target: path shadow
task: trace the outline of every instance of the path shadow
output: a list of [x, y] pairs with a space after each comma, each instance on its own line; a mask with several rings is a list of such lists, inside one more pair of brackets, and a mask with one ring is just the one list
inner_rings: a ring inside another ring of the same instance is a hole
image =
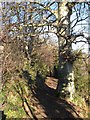
[[[34, 88], [30, 87], [31, 91], [32, 90], [33, 95], [37, 100], [38, 98], [39, 103], [42, 107], [44, 110], [47, 117], [46, 118], [55, 120], [53, 119], [56, 119], [63, 120], [61, 119], [65, 120], [69, 119], [76, 120], [79, 118], [81, 120], [83, 120], [83, 119], [78, 117], [80, 116], [75, 112], [74, 107], [72, 106], [66, 101], [62, 99], [60, 99], [56, 97], [56, 93], [55, 89], [53, 89], [49, 87], [45, 84], [45, 78], [41, 76], [38, 72], [36, 78], [35, 82], [35, 86]], [[32, 84], [30, 82], [31, 80], [30, 75], [27, 70], [27, 74], [23, 74], [25, 75], [24, 78], [28, 80], [28, 84]], [[75, 117], [72, 113], [73, 112], [78, 118]], [[30, 79], [27, 79], [28, 78]]]

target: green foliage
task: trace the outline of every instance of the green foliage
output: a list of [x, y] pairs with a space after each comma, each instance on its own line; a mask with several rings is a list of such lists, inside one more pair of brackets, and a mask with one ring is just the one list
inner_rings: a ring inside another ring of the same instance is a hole
[[[23, 112], [25, 111], [21, 108], [17, 108], [17, 111], [9, 109], [10, 110], [5, 111], [5, 112], [7, 116], [7, 118], [23, 118], [27, 115]], [[13, 108], [14, 110], [14, 105]]]
[[80, 108], [80, 114], [82, 114], [84, 118], [87, 118], [88, 116], [88, 106], [86, 104], [84, 99], [82, 99], [82, 95], [81, 97], [77, 92], [74, 96], [73, 100], [72, 101], [78, 108], [79, 110]]
[[17, 76], [17, 79], [10, 80], [10, 79], [6, 82], [0, 95], [1, 98], [2, 96], [2, 99], [0, 101], [5, 104], [4, 106], [4, 110], [7, 117], [8, 118], [23, 118], [27, 117], [27, 116], [22, 105], [22, 99], [20, 98], [24, 98], [24, 96], [28, 97], [28, 99], [31, 94], [30, 91], [28, 84], [28, 83], [23, 77], [22, 79]]
[[88, 118], [90, 118], [90, 104], [88, 107]]
[[18, 95], [16, 96], [15, 94], [15, 97], [12, 93], [10, 96], [9, 94], [7, 101], [7, 106], [4, 108], [5, 112], [6, 116], [7, 114], [7, 118], [21, 118], [27, 115], [25, 113], [22, 106], [22, 102], [19, 96]]
[[72, 101], [77, 105], [81, 107], [83, 107], [84, 103], [84, 102], [81, 96], [77, 94], [75, 94], [73, 100]]
[[[80, 59], [77, 59], [74, 64], [74, 68], [75, 80], [75, 84], [76, 92], [78, 96], [77, 96], [79, 100], [79, 96], [83, 98], [84, 98], [84, 99], [88, 105], [89, 100], [88, 102], [89, 97], [88, 99], [89, 95], [88, 90], [89, 86], [88, 88], [89, 83], [88, 78], [88, 72], [87, 68], [88, 62], [87, 55], [82, 53], [80, 55]], [[73, 99], [76, 100], [76, 99], [77, 98]]]

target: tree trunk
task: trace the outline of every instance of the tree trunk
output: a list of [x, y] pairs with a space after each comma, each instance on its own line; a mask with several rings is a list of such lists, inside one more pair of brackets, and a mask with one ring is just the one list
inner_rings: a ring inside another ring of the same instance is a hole
[[[72, 99], [73, 97], [74, 92], [75, 94], [74, 81], [73, 66], [72, 62], [70, 61], [68, 60], [70, 59], [65, 58], [64, 54], [65, 55], [66, 53], [67, 56], [67, 53], [71, 53], [71, 48], [67, 43], [67, 46], [65, 46], [67, 49], [64, 48], [64, 43], [65, 39], [61, 38], [59, 34], [58, 38], [59, 52], [58, 51], [59, 55], [59, 70], [58, 74], [59, 78], [57, 88], [57, 92], [60, 96], [66, 98], [64, 97]], [[68, 15], [68, 20], [67, 18], [64, 22], [64, 24], [66, 24], [67, 29], [63, 34], [63, 36], [67, 34], [68, 36], [70, 33], [70, 23], [69, 25], [70, 21], [70, 16], [68, 8], [67, 8], [65, 3], [59, 3], [58, 8], [58, 17], [59, 15], [58, 19], [60, 19]], [[60, 24], [58, 21], [58, 25]], [[62, 10], [60, 9], [61, 7], [62, 9]], [[60, 31], [57, 32], [60, 33]], [[68, 41], [67, 41], [68, 43], [70, 42]], [[63, 11], [64, 9], [64, 13]], [[65, 12], [65, 16], [64, 14]], [[65, 54], [63, 53], [65, 52]]]
[[[61, 96], [61, 97], [73, 99], [73, 94], [75, 93], [74, 82], [74, 80], [73, 67], [72, 63], [71, 63], [68, 61], [66, 61], [66, 63], [64, 59], [63, 58], [61, 62], [60, 60], [60, 65], [59, 76], [58, 74], [59, 78], [57, 87], [57, 91]], [[65, 63], [63, 64], [64, 61]]]

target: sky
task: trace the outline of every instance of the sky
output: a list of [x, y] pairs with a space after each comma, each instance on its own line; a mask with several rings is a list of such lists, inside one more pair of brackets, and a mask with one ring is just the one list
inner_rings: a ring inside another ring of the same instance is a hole
[[[82, 52], [88, 53], [88, 44], [83, 42], [82, 42], [75, 44], [73, 42], [72, 46], [73, 50], [78, 50], [82, 49]], [[87, 41], [85, 40], [87, 39], [83, 38], [84, 41]], [[80, 38], [77, 38], [77, 42], [79, 39]]]
[[[84, 4], [83, 4], [81, 9], [80, 11], [80, 6], [78, 5], [77, 4], [76, 9], [78, 12], [79, 9], [81, 14], [79, 19], [81, 19], [82, 17], [82, 19], [89, 15], [89, 18], [84, 20], [81, 22], [80, 22], [74, 27], [73, 32], [74, 33], [78, 33], [76, 34], [81, 33], [83, 33], [85, 37], [88, 37], [88, 33], [90, 33], [90, 28], [89, 30], [90, 26], [90, 12], [86, 3], [84, 8]], [[80, 43], [74, 44], [72, 44], [72, 48], [75, 50], [78, 49], [82, 49], [82, 51], [88, 53], [88, 47], [89, 47], [87, 43], [81, 42]], [[75, 17], [76, 19], [76, 15], [75, 12], [74, 12], [71, 17], [71, 19], [72, 21]], [[81, 38], [80, 37], [76, 39], [76, 41], [80, 40], [81, 39], [81, 40], [86, 41], [86, 39], [81, 37]], [[78, 15], [79, 17], [79, 12], [78, 13], [77, 11]]]

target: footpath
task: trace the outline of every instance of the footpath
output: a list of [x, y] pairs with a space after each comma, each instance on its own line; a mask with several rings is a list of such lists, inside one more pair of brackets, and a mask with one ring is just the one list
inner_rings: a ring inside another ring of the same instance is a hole
[[83, 117], [80, 112], [81, 112], [79, 108], [79, 110], [75, 110], [77, 106], [74, 106], [76, 105], [70, 103], [65, 100], [57, 98], [55, 94], [55, 91], [57, 83], [57, 79], [50, 77], [48, 77], [45, 81], [44, 85], [42, 82], [40, 85], [40, 83], [37, 85], [38, 87], [37, 86], [35, 90], [34, 88], [33, 95], [34, 93], [33, 98], [35, 99], [32, 99], [32, 107], [33, 105], [35, 110], [34, 112], [35, 116], [39, 119], [41, 118], [56, 119], [65, 119], [65, 120], [69, 119], [72, 120], [70, 119], [74, 120], [73, 119], [77, 120], [79, 118], [81, 120], [83, 119], [80, 117]]

